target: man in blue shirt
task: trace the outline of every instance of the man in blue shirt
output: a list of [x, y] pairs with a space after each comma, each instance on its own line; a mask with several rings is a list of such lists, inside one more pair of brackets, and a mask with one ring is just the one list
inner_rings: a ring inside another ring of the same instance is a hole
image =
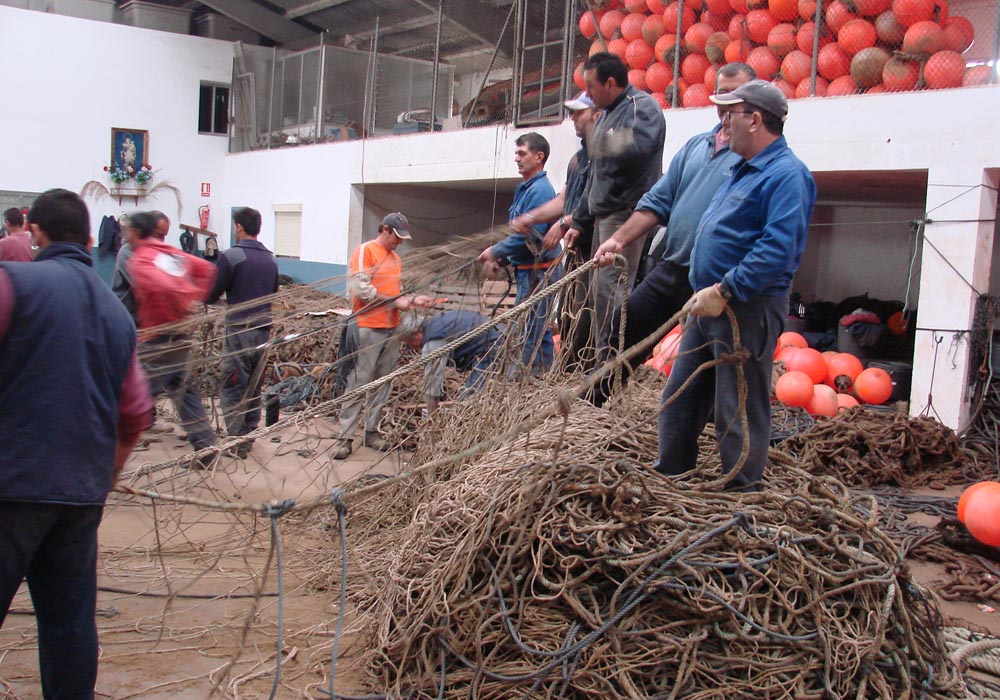
[[[694, 468], [698, 453], [698, 437], [713, 414], [724, 474], [730, 475], [726, 490], [757, 490], [766, 464], [770, 429], [770, 391], [771, 365], [777, 337], [783, 330], [792, 279], [799, 265], [816, 196], [816, 185], [807, 167], [792, 152], [782, 134], [788, 107], [786, 98], [777, 87], [763, 80], [753, 80], [725, 95], [712, 95], [711, 100], [724, 109], [723, 126], [729, 130], [731, 150], [742, 158], [727, 181], [714, 196], [700, 222], [691, 256], [689, 281], [695, 291], [684, 307], [691, 319], [683, 335], [676, 360], [663, 395], [665, 406], [659, 414], [659, 459], [656, 468], [665, 474], [678, 475]], [[734, 338], [726, 307], [734, 313], [746, 359], [732, 358]], [[746, 426], [742, 424], [739, 395], [745, 390]], [[723, 364], [696, 374], [700, 366], [717, 359]], [[745, 385], [741, 387], [736, 362], [741, 366]]]
[[[710, 131], [693, 136], [673, 158], [667, 172], [640, 200], [635, 211], [595, 253], [593, 258], [606, 267], [633, 242], [644, 238], [658, 223], [667, 227], [660, 259], [628, 298], [626, 305], [627, 321], [623, 349], [629, 349], [653, 333], [685, 304], [693, 292], [688, 280], [690, 256], [698, 225], [714, 194], [728, 178], [730, 170], [742, 159], [729, 148], [729, 135], [720, 122]], [[726, 95], [757, 76], [752, 68], [744, 63], [733, 62], [717, 71], [715, 95]], [[610, 378], [594, 389], [591, 399], [598, 406], [602, 405], [612, 389]], [[611, 347], [618, 348], [618, 335], [621, 331], [619, 310], [614, 319]], [[635, 364], [642, 363], [651, 352], [647, 351]], [[726, 110], [719, 107], [720, 120]], [[629, 378], [627, 370], [622, 379]]]
[[[542, 244], [548, 228], [543, 221], [531, 226], [527, 234], [513, 232], [497, 244], [485, 249], [477, 259], [484, 264], [506, 261], [514, 266], [517, 286], [515, 303], [519, 304], [555, 280], [559, 272], [555, 266], [556, 250], [542, 250]], [[538, 133], [530, 132], [517, 137], [515, 159], [522, 181], [516, 188], [513, 203], [508, 211], [511, 221], [554, 198], [555, 192], [543, 168], [551, 150], [548, 141]], [[537, 376], [552, 365], [554, 345], [548, 325], [548, 316], [552, 301], [550, 297], [537, 303], [528, 311], [522, 321], [524, 340], [522, 354], [522, 366]]]
[[[233, 217], [236, 242], [219, 257], [217, 278], [207, 301], [214, 304], [224, 292], [227, 300], [224, 381], [220, 394], [220, 401], [229, 436], [247, 435], [258, 427], [261, 407], [260, 397], [265, 361], [265, 344], [269, 341], [271, 326], [271, 301], [253, 302], [276, 293], [279, 287], [277, 266], [274, 255], [257, 240], [261, 226], [261, 215], [256, 209], [240, 208]], [[253, 441], [245, 441], [236, 448], [236, 455], [243, 460], [249, 456]]]

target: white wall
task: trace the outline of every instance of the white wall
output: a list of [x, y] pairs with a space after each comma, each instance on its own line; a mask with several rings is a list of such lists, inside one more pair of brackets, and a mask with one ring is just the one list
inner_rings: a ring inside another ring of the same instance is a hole
[[[179, 190], [180, 198], [167, 190], [136, 201], [100, 196], [89, 199], [95, 234], [102, 215], [137, 209], [162, 209], [175, 223], [198, 223], [197, 208], [205, 203], [218, 204], [223, 195], [227, 139], [222, 136], [205, 136], [197, 134], [199, 81], [230, 83], [233, 49], [230, 43], [0, 6], [0, 45], [7, 47], [0, 68], [5, 94], [13, 97], [0, 112], [0, 131], [4, 136], [0, 189], [40, 192], [58, 186], [78, 192], [91, 179], [111, 186], [103, 167], [109, 163], [111, 127], [149, 130], [149, 163], [157, 170], [153, 184], [169, 182]], [[213, 198], [200, 198], [200, 182], [211, 182]], [[220, 213], [213, 215], [212, 225], [225, 225], [229, 218]], [[176, 241], [176, 225], [171, 238]]]

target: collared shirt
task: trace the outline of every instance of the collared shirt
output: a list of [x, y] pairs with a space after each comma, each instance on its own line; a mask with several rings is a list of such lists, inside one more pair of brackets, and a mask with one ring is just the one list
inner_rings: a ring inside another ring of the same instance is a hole
[[585, 143], [573, 157], [567, 167], [567, 175], [564, 198], [564, 215], [572, 215], [582, 200], [590, 168], [590, 161]]
[[716, 138], [721, 129], [721, 123], [711, 131], [694, 136], [675, 154], [665, 175], [659, 179], [652, 189], [642, 197], [636, 207], [637, 211], [643, 210], [653, 212], [667, 229], [662, 259], [687, 269], [699, 223], [718, 189], [729, 178], [732, 167], [741, 161], [741, 157], [731, 151], [727, 144], [717, 151]]
[[[259, 240], [245, 239], [238, 241], [221, 254], [218, 260], [216, 281], [206, 301], [213, 304], [225, 292], [227, 305], [231, 308], [259, 298], [268, 296], [278, 291], [278, 270], [274, 255]], [[226, 322], [230, 324], [252, 323], [265, 325], [270, 323], [271, 304], [266, 302], [226, 312]]]
[[816, 198], [816, 186], [809, 169], [792, 153], [783, 135], [748, 161], [740, 160], [728, 182], [719, 189], [701, 220], [691, 257], [690, 283], [693, 289], [700, 290], [725, 279], [736, 300], [745, 301], [757, 296], [777, 296], [787, 293], [804, 250], [809, 223]]
[[[533, 224], [530, 235], [531, 241], [523, 234], [512, 233], [491, 248], [495, 258], [507, 258], [513, 265], [525, 265], [541, 260], [551, 260], [557, 255], [557, 251], [535, 252], [540, 249], [540, 244], [547, 231], [547, 224]], [[511, 220], [555, 198], [555, 191], [547, 177], [547, 172], [543, 170], [518, 184], [515, 190], [514, 200], [509, 210], [509, 219]]]

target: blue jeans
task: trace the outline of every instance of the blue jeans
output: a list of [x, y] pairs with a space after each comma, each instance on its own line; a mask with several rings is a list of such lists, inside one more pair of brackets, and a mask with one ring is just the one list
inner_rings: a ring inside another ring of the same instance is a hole
[[[552, 365], [554, 354], [554, 344], [551, 332], [548, 327], [548, 318], [553, 300], [551, 296], [538, 302], [520, 318], [523, 339], [522, 352], [522, 366], [537, 375], [545, 371]], [[515, 303], [520, 303], [559, 278], [559, 272], [555, 267], [547, 269], [516, 269], [516, 279], [517, 289]]]
[[0, 570], [0, 627], [2, 625], [14, 596], [25, 577], [35, 611], [38, 630], [40, 678], [44, 700], [93, 700], [98, 664], [98, 641], [95, 621], [97, 534], [103, 511], [103, 506], [75, 506], [17, 502], [0, 502]]
[[[701, 372], [677, 399], [659, 414], [659, 459], [655, 469], [669, 475], [679, 475], [695, 467], [698, 454], [698, 439], [708, 421], [713, 418], [720, 451], [723, 473], [728, 473], [738, 462], [743, 446], [743, 434], [740, 422], [736, 365], [727, 363]], [[746, 302], [729, 302], [739, 325], [742, 345], [751, 355], [742, 365], [747, 386], [746, 407], [749, 441], [747, 458], [740, 472], [733, 477], [727, 487], [739, 489], [755, 486], [762, 476], [766, 465], [770, 433], [770, 389], [773, 355], [778, 335], [782, 332], [788, 308], [788, 296], [757, 297]], [[732, 349], [732, 330], [728, 316], [723, 314], [716, 318], [698, 317], [685, 329], [674, 365], [663, 393], [663, 402], [673, 396], [701, 364], [718, 358]]]
[[196, 451], [215, 444], [215, 434], [211, 427], [199, 393], [194, 384], [194, 378], [188, 370], [187, 365], [191, 351], [190, 339], [184, 336], [158, 336], [141, 348], [141, 360], [150, 384], [150, 393], [155, 397], [166, 391], [170, 398], [191, 443]]
[[268, 341], [271, 327], [241, 326], [228, 327], [225, 341], [226, 357], [223, 363], [225, 379], [220, 394], [220, 401], [229, 436], [245, 435], [257, 429], [260, 420], [261, 406], [261, 389], [263, 381], [263, 368], [259, 366], [264, 360], [265, 350], [259, 347]]

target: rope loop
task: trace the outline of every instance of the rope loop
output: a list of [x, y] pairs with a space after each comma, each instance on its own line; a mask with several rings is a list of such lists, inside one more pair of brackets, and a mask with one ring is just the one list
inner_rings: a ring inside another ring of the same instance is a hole
[[262, 514], [273, 519], [279, 518], [287, 513], [294, 507], [295, 503], [293, 499], [286, 499], [281, 501], [266, 502], [262, 504], [261, 509]]
[[332, 488], [329, 493], [330, 502], [334, 507], [339, 516], [345, 515], [347, 510], [345, 498], [345, 491], [341, 488]]

